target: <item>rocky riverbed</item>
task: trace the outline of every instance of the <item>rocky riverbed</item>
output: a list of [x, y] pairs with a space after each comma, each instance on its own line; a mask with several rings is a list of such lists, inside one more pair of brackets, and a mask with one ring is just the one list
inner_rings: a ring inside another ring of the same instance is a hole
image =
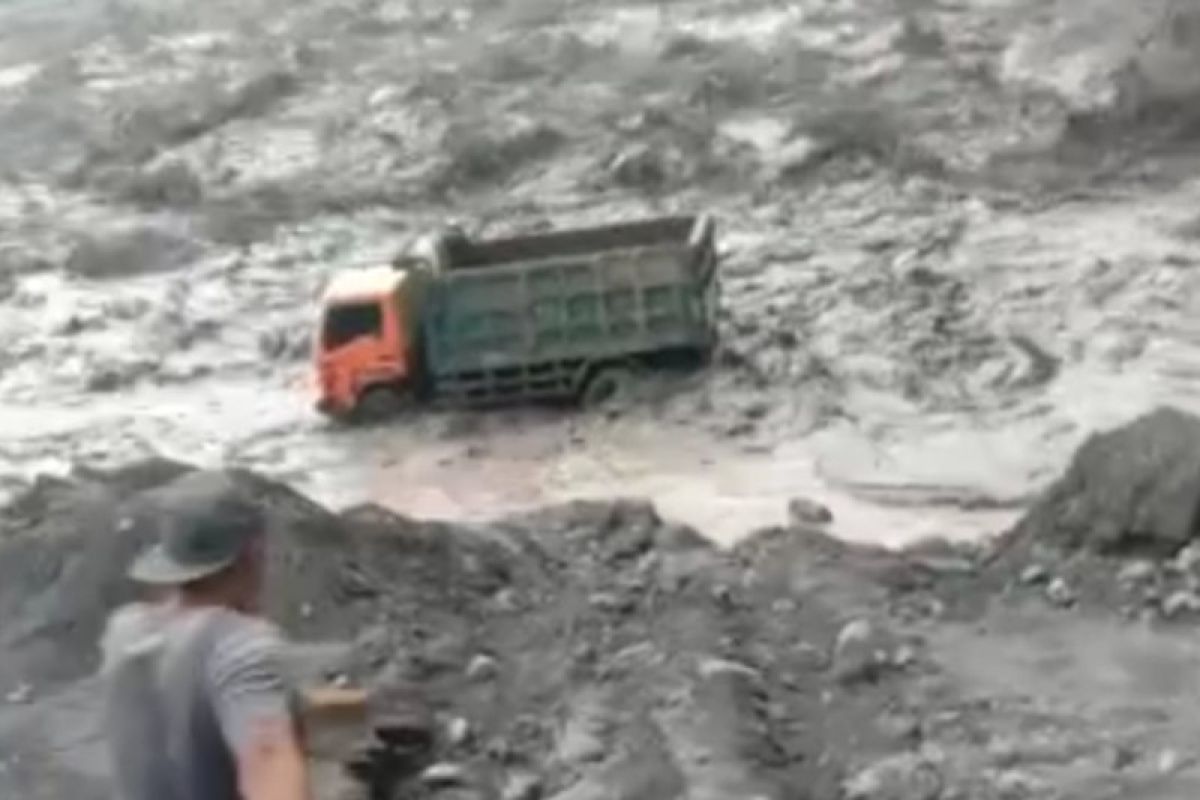
[[[1200, 778], [1194, 714], [1200, 653], [1190, 635], [1200, 611], [1196, 503], [1200, 417], [1164, 410], [1089, 442], [1021, 522], [1004, 535], [969, 545], [934, 540], [902, 550], [847, 544], [829, 536], [818, 506], [795, 506], [792, 524], [759, 531], [727, 550], [640, 500], [578, 502], [477, 524], [412, 519], [370, 504], [332, 513], [285, 486], [246, 471], [230, 475], [269, 508], [274, 519], [267, 610], [297, 639], [297, 664], [308, 681], [405, 687], [425, 702], [436, 734], [396, 787], [397, 798], [857, 798], [864, 800], [959, 798], [1161, 798], [1190, 796]], [[133, 595], [123, 570], [148, 533], [139, 516], [144, 500], [192, 468], [156, 460], [41, 482], [0, 513], [0, 797], [107, 798], [103, 741], [96, 726], [96, 639], [107, 610]], [[337, 765], [343, 751], [329, 749], [320, 762], [329, 798], [349, 788]]]

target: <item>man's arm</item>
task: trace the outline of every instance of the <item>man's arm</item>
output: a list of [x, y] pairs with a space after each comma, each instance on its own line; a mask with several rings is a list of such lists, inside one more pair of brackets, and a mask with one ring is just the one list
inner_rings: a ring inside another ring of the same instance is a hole
[[222, 732], [237, 761], [239, 789], [245, 800], [311, 800], [308, 769], [290, 701], [289, 688], [282, 657], [282, 643], [270, 625], [254, 623], [220, 638], [211, 655], [208, 674], [214, 709]]
[[239, 791], [246, 800], [312, 800], [307, 765], [293, 725], [289, 722], [264, 722], [251, 731], [249, 740], [237, 752]]

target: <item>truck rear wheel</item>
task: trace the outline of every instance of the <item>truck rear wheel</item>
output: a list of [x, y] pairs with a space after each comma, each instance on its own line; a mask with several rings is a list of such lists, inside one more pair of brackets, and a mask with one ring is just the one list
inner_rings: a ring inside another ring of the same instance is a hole
[[617, 365], [599, 366], [585, 381], [579, 397], [579, 404], [586, 409], [618, 406], [628, 402], [631, 396], [634, 379], [633, 371], [628, 367]]

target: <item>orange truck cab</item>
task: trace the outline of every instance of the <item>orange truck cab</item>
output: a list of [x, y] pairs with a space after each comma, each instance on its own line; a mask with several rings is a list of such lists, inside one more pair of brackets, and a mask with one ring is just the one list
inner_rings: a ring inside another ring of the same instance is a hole
[[323, 295], [317, 339], [314, 345], [318, 411], [332, 417], [342, 417], [358, 411], [385, 412], [402, 398], [415, 393], [420, 382], [419, 313], [416, 302], [422, 276], [419, 271], [386, 266], [344, 271], [334, 276]]

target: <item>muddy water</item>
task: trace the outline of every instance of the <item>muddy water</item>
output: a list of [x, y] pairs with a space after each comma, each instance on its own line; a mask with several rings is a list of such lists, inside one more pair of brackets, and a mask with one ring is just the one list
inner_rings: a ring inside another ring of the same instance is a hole
[[[813, 144], [795, 128], [815, 108], [878, 83], [883, 111], [898, 103], [916, 114], [899, 129], [945, 143], [946, 159], [969, 162], [1007, 138], [1023, 141], [1016, 111], [964, 73], [962, 64], [999, 57], [1024, 19], [1021, 2], [972, 2], [930, 7], [945, 53], [904, 61], [902, 16], [890, 3], [627, 4], [523, 20], [572, 32], [597, 47], [594, 86], [533, 78], [509, 84], [480, 81], [479, 48], [456, 46], [455, 30], [521, 27], [471, 7], [424, 39], [462, 79], [437, 113], [402, 100], [404, 55], [348, 30], [309, 43], [333, 55], [324, 73], [298, 71], [300, 86], [285, 102], [164, 151], [191, 162], [202, 185], [218, 193], [233, 178], [275, 181], [296, 197], [329, 187], [361, 164], [383, 169], [382, 186], [404, 185], [408, 167], [441, 157], [443, 124], [481, 108], [503, 122], [511, 107], [561, 130], [569, 144], [548, 163], [512, 178], [505, 192], [531, 201], [523, 210], [467, 192], [454, 212], [516, 224], [643, 213], [646, 198], [601, 196], [591, 163], [610, 144], [611, 118], [590, 119], [579, 97], [617, 98], [614, 116], [640, 116], [619, 64], [634, 58], [656, 86], [689, 68], [660, 58], [666, 39], [683, 32], [708, 41], [710, 55], [734, 41], [782, 63], [810, 49], [820, 58], [798, 60], [781, 96], [710, 112], [716, 153], [732, 143], [739, 157], [723, 165], [741, 181], [733, 192], [689, 182], [666, 205], [711, 210], [721, 219], [730, 343], [750, 358], [765, 353], [757, 386], [728, 377], [713, 407], [763, 405], [767, 417], [750, 435], [722, 435], [723, 421], [635, 408], [615, 421], [514, 411], [472, 419], [435, 413], [370, 432], [333, 431], [310, 412], [299, 366], [268, 361], [258, 349], [264, 331], [306, 336], [318, 285], [341, 262], [372, 261], [443, 213], [418, 203], [377, 213], [314, 214], [240, 250], [218, 241], [186, 271], [63, 277], [69, 234], [102, 232], [109, 223], [168, 223], [94, 190], [78, 191], [34, 170], [0, 182], [0, 246], [34, 249], [47, 262], [22, 278], [0, 312], [0, 496], [13, 492], [35, 473], [156, 453], [192, 461], [248, 465], [298, 484], [332, 505], [375, 500], [416, 515], [476, 518], [574, 497], [620, 494], [650, 496], [663, 510], [724, 542], [785, 518], [786, 501], [799, 495], [828, 505], [843, 537], [898, 544], [928, 535], [972, 537], [1001, 529], [1092, 430], [1117, 425], [1164, 402], [1200, 409], [1200, 251], [1195, 237], [1200, 184], [1166, 192], [1130, 185], [1128, 197], [1062, 204], [1046, 213], [994, 207], [982, 196], [874, 170], [776, 180], [780, 161], [803, 165]], [[152, 69], [139, 53], [110, 54], [114, 42], [94, 42], [78, 59], [111, 55], [111, 81], [86, 70], [44, 90], [106, 106], [112, 81], [137, 83]], [[158, 45], [184, 73], [204, 67], [208, 44], [238, 39], [210, 18], [163, 31]], [[105, 393], [85, 390], [94, 363], [142, 356], [159, 359], [148, 374]], [[0, 87], [12, 92], [38, 79], [32, 46], [0, 38]], [[788, 413], [824, 391], [823, 413], [802, 424], [788, 422]], [[657, 99], [666, 120], [686, 120], [678, 91]], [[297, 42], [313, 34], [300, 14], [280, 21]], [[408, 20], [409, 4], [383, 2], [380, 19]], [[383, 134], [403, 143], [404, 158], [379, 150]], [[746, 66], [735, 47], [727, 65], [735, 78]], [[1008, 60], [1041, 62], [1017, 47]], [[362, 130], [336, 119], [370, 119]], [[214, 49], [223, 70], [237, 62]], [[350, 99], [367, 86], [363, 109]], [[247, 55], [247, 75], [263, 66]]]
[[571, 499], [622, 496], [651, 498], [665, 516], [694, 526], [721, 543], [731, 544], [754, 529], [785, 523], [787, 500], [800, 496], [825, 504], [834, 514], [833, 532], [848, 539], [898, 545], [928, 536], [975, 537], [1000, 529], [1011, 518], [1011, 512], [972, 513], [938, 507], [915, 496], [908, 507], [864, 501], [821, 477], [812, 446], [796, 443], [765, 451], [740, 448], [693, 431], [648, 421], [546, 420], [531, 424], [474, 434], [469, 443], [418, 447], [402, 432], [387, 432], [371, 443], [355, 441], [350, 445], [362, 463], [315, 482], [316, 493], [342, 500], [373, 500], [415, 515], [476, 519]]
[[[964, 363], [965, 374], [929, 377], [962, 387], [961, 407], [930, 410], [902, 399], [897, 386], [855, 380], [851, 371], [865, 355], [851, 350], [856, 319], [874, 323], [878, 313], [853, 307], [840, 292], [815, 320], [828, 363], [852, 379], [836, 400], [841, 414], [806, 432], [770, 417], [749, 436], [724, 436], [700, 417], [664, 416], [654, 407], [636, 407], [613, 419], [523, 409], [471, 415], [429, 413], [369, 431], [332, 429], [310, 411], [303, 365], [282, 368], [257, 361], [253, 345], [259, 321], [251, 316], [228, 323], [229, 338], [200, 352], [215, 364], [232, 353], [234, 364], [177, 387], [140, 383], [113, 393], [87, 393], [58, 371], [115, 332], [81, 333], [46, 356], [22, 359], [0, 386], [0, 491], [12, 491], [38, 471], [61, 472], [76, 462], [105, 462], [154, 453], [205, 463], [250, 465], [297, 484], [333, 506], [373, 500], [413, 515], [474, 519], [578, 497], [648, 496], [667, 514], [727, 543], [758, 527], [783, 523], [788, 499], [804, 496], [830, 507], [838, 536], [897, 545], [930, 535], [966, 538], [997, 532], [1010, 522], [1028, 496], [1054, 477], [1076, 446], [1092, 431], [1118, 425], [1163, 403], [1200, 411], [1199, 255], [1192, 240], [1178, 234], [1193, 217], [1197, 186], [1147, 202], [1116, 201], [1067, 207], [1040, 214], [993, 213], [970, 224], [946, 269], [968, 283], [990, 323], [1015, 341], [1028, 340], [1054, 361], [1051, 371], [1026, 388], [1032, 357], [1015, 343], [991, 371]], [[123, 287], [74, 286], [76, 309], [131, 290]], [[763, 234], [734, 220], [727, 226], [729, 247], [751, 251]], [[814, 390], [802, 384], [773, 390], [762, 398], [780, 409]], [[788, 291], [789, 272], [774, 269], [754, 275], [768, 295]], [[265, 271], [258, 288], [248, 279], [240, 305], [251, 306], [263, 287], [283, 284]], [[53, 306], [13, 310], [13, 322], [53, 316]], [[719, 404], [743, 404], [754, 393], [734, 386]], [[729, 276], [731, 303], [741, 302], [737, 273]], [[882, 341], [874, 357], [904, 361]], [[301, 308], [301, 298], [281, 299]]]

